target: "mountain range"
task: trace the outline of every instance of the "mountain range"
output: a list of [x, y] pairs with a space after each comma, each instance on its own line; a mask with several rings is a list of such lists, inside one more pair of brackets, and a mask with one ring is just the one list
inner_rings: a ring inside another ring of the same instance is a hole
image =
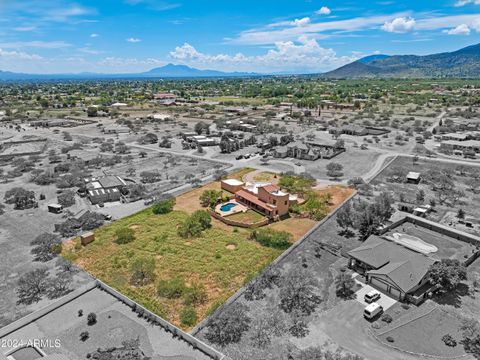
[[[381, 54], [368, 56], [329, 72], [317, 75], [323, 78], [348, 79], [363, 78], [480, 78], [480, 43], [452, 52], [447, 52], [423, 56], [413, 55], [396, 55], [392, 56]], [[0, 71], [0, 80], [8, 81], [29, 80], [85, 79], [171, 78], [214, 78], [237, 77], [249, 77], [271, 75], [294, 75], [292, 74], [265, 74], [242, 72], [225, 72], [214, 70], [200, 70], [184, 65], [169, 64], [141, 73], [111, 74], [93, 73], [58, 74], [31, 74]]]
[[321, 74], [322, 77], [327, 78], [349, 79], [354, 78], [480, 78], [480, 44], [476, 44], [453, 52], [447, 52], [423, 56], [411, 55], [397, 55], [393, 56], [383, 55], [374, 55], [363, 58], [327, 73]]
[[164, 66], [152, 69], [146, 72], [138, 73], [110, 74], [102, 73], [87, 73], [89, 72], [79, 73], [49, 74], [33, 74], [9, 72], [0, 70], [0, 80], [45, 80], [68, 79], [116, 79], [139, 78], [206, 78], [241, 77], [258, 76], [261, 74], [242, 72], [225, 72], [213, 70], [200, 70], [184, 65], [168, 64]]

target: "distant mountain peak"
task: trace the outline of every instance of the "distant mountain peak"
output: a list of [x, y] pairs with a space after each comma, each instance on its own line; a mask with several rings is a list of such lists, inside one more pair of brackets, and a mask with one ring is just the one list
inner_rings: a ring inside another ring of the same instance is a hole
[[410, 55], [396, 55], [392, 56], [382, 55], [374, 55], [368, 56], [329, 72], [321, 75], [322, 77], [331, 78], [432, 78], [442, 77], [457, 78], [480, 78], [480, 44], [476, 44], [456, 51], [422, 56]]
[[356, 61], [362, 63], [367, 63], [373, 61], [390, 57], [389, 55], [381, 54], [374, 54], [362, 58]]

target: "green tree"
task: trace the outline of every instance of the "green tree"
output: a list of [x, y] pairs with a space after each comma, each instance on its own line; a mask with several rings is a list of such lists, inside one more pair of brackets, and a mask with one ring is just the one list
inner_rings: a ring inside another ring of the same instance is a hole
[[315, 311], [315, 310], [322, 301], [321, 297], [316, 294], [320, 291], [318, 281], [316, 278], [309, 275], [303, 270], [299, 271], [291, 271], [286, 275], [282, 284], [281, 285], [279, 294], [280, 300], [280, 308], [286, 313], [298, 312], [304, 315], [309, 315]]
[[440, 261], [435, 263], [430, 267], [429, 272], [429, 276], [432, 284], [441, 286], [442, 290], [449, 291], [455, 289], [460, 283], [462, 281], [467, 279], [467, 273], [466, 268], [459, 260], [455, 259], [443, 259]]
[[355, 292], [354, 289], [355, 285], [355, 281], [354, 280], [350, 274], [345, 272], [341, 272], [336, 276], [335, 280], [336, 292], [337, 296], [346, 299], [350, 299]]
[[175, 204], [175, 198], [169, 198], [171, 199], [164, 200], [159, 202], [152, 206], [152, 212], [157, 215], [170, 213], [172, 211]]
[[327, 172], [327, 176], [332, 178], [335, 179], [341, 178], [343, 175], [343, 165], [342, 165], [338, 163], [332, 162], [326, 165]]
[[46, 267], [42, 267], [29, 271], [20, 277], [18, 281], [16, 290], [18, 298], [17, 304], [21, 304], [30, 305], [37, 302], [41, 300], [43, 295], [47, 292], [49, 284], [48, 279], [48, 270]]
[[245, 333], [250, 329], [251, 318], [247, 315], [249, 310], [247, 306], [243, 304], [236, 304], [236, 306], [228, 307], [217, 316], [213, 317], [208, 321], [205, 337], [209, 342], [223, 347], [230, 344], [239, 343], [244, 333]]
[[61, 247], [62, 243], [60, 238], [56, 235], [48, 233], [42, 233], [35, 238], [31, 243], [32, 246], [34, 246], [31, 252], [34, 256], [34, 260], [37, 261], [46, 262], [51, 260], [57, 256], [61, 251]]
[[21, 210], [31, 208], [36, 205], [35, 196], [35, 192], [27, 190], [20, 187], [15, 187], [5, 192], [4, 199], [6, 204], [14, 204], [14, 208]]

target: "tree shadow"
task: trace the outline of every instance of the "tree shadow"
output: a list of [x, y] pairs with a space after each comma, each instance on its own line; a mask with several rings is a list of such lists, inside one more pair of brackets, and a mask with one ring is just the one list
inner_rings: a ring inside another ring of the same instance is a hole
[[339, 231], [338, 234], [339, 235], [348, 239], [349, 239], [355, 236], [355, 234], [352, 230], [348, 229], [343, 229]]
[[469, 289], [468, 285], [464, 283], [460, 283], [456, 289], [435, 295], [433, 299], [436, 302], [441, 305], [448, 305], [452, 306], [456, 308], [460, 308], [462, 301], [462, 297], [469, 295]]

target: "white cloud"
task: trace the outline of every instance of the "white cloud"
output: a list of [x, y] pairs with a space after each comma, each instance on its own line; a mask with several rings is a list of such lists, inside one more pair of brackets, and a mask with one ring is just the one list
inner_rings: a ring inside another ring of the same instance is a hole
[[273, 23], [268, 25], [268, 27], [274, 27], [293, 26], [305, 26], [311, 22], [311, 19], [308, 17], [303, 17], [305, 18], [297, 19], [296, 19], [292, 21], [284, 21]]
[[98, 55], [104, 53], [104, 51], [103, 51], [92, 49], [91, 48], [87, 46], [88, 47], [83, 47], [78, 49], [80, 52], [92, 55]]
[[361, 17], [343, 20], [312, 22], [303, 26], [290, 27], [286, 28], [271, 28], [271, 26], [267, 26], [263, 28], [247, 30], [242, 32], [235, 39], [226, 39], [227, 42], [235, 44], [262, 45], [270, 45], [280, 41], [294, 41], [304, 35], [318, 39], [325, 38], [330, 35], [324, 32], [334, 31], [351, 32], [363, 30], [381, 26], [384, 22], [389, 21], [394, 17], [405, 16], [409, 13], [398, 13], [393, 15], [383, 15], [368, 17]]
[[141, 42], [141, 39], [132, 37], [128, 38], [125, 40], [130, 43], [136, 43]]
[[268, 73], [277, 72], [318, 72], [332, 69], [346, 64], [359, 58], [357, 54], [350, 56], [338, 56], [334, 50], [330, 49], [322, 48], [315, 39], [303, 36], [295, 41], [283, 41], [275, 43], [275, 48], [269, 50], [265, 53], [258, 55], [246, 55], [239, 53], [233, 55], [225, 54], [208, 54], [200, 52], [188, 43], [181, 46], [176, 47], [174, 51], [170, 52], [170, 57], [176, 62], [203, 69], [207, 69], [212, 68], [227, 71], [251, 71]]
[[127, 4], [132, 5], [137, 5], [141, 4], [149, 8], [150, 9], [157, 11], [164, 11], [174, 9], [179, 7], [182, 5], [179, 3], [175, 3], [166, 1], [152, 0], [127, 0], [123, 1]]
[[471, 30], [470, 29], [467, 24], [463, 24], [456, 26], [457, 27], [451, 29], [443, 30], [443, 32], [449, 35], [470, 35]]
[[64, 41], [17, 41], [19, 42], [0, 43], [0, 48], [34, 48], [51, 49], [55, 49], [64, 48], [72, 46], [72, 45]]
[[95, 14], [96, 11], [81, 6], [76, 5], [69, 7], [65, 8], [55, 9], [48, 11], [44, 19], [51, 21], [64, 22], [68, 20], [72, 17], [77, 17], [85, 15]]
[[90, 34], [91, 39], [92, 38], [96, 38], [99, 37], [99, 34], [94, 33]]
[[471, 4], [480, 5], [480, 0], [458, 0], [455, 4], [456, 7], [460, 7], [464, 6], [468, 4]]
[[34, 26], [18, 26], [20, 27], [15, 27], [13, 30], [20, 32], [27, 32], [35, 30], [37, 28]]
[[416, 23], [415, 19], [414, 19], [410, 17], [398, 17], [391, 21], [386, 21], [382, 27], [383, 31], [394, 33], [406, 33], [412, 31], [415, 27]]
[[327, 15], [331, 14], [331, 10], [327, 7], [326, 6], [322, 6], [320, 9], [315, 12], [316, 14], [323, 15]]
[[0, 48], [0, 59], [26, 60], [41, 60], [42, 58], [41, 56], [34, 54], [29, 54], [24, 52], [10, 51], [6, 51]]

